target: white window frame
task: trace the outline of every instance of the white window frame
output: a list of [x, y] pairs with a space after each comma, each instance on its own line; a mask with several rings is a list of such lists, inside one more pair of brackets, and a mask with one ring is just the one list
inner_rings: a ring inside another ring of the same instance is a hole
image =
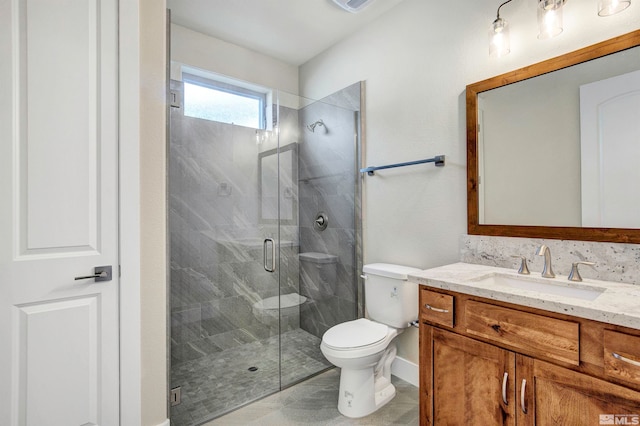
[[272, 126], [272, 92], [270, 89], [224, 76], [185, 66], [181, 66], [181, 78], [183, 82], [197, 85], [251, 99], [256, 99], [260, 102], [259, 109], [259, 130], [271, 130]]

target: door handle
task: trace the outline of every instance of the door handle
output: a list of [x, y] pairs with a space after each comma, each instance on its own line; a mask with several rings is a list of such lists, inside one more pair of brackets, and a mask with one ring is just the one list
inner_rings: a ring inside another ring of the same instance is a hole
[[[265, 238], [263, 244], [263, 263], [264, 269], [268, 272], [275, 272], [275, 243], [274, 239], [270, 238]], [[268, 250], [267, 249], [267, 245], [270, 241], [271, 245], [271, 266], [267, 265], [268, 258], [267, 254]]]
[[112, 280], [112, 265], [106, 266], [99, 266], [94, 268], [94, 274], [86, 276], [75, 277], [74, 280], [95, 279], [95, 282], [110, 281]]

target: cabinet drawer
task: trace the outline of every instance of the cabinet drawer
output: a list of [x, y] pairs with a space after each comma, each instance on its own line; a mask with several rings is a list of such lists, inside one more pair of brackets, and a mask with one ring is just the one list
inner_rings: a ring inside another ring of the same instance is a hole
[[573, 322], [515, 310], [476, 301], [467, 301], [465, 311], [465, 329], [467, 333], [492, 341], [524, 354], [555, 360], [573, 365], [579, 365], [579, 324]]
[[440, 293], [424, 289], [421, 290], [420, 317], [421, 321], [425, 321], [436, 324], [452, 328], [454, 327], [454, 296]]
[[605, 375], [631, 383], [640, 384], [640, 337], [626, 334], [609, 330], [604, 330], [604, 359]]

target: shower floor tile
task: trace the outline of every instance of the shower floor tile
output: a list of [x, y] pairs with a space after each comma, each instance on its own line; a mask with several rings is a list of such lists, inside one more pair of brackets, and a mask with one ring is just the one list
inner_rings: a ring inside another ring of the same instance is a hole
[[[280, 347], [282, 351], [282, 386], [286, 386], [331, 367], [330, 363], [324, 359], [319, 349], [320, 339], [299, 328], [282, 334], [279, 346], [277, 335], [266, 339], [252, 341], [179, 364], [171, 369], [171, 388], [181, 386], [181, 404], [171, 408], [171, 426], [193, 426], [222, 415], [242, 405], [278, 391], [280, 387], [279, 369]], [[249, 367], [257, 367], [256, 371], [250, 371]]]

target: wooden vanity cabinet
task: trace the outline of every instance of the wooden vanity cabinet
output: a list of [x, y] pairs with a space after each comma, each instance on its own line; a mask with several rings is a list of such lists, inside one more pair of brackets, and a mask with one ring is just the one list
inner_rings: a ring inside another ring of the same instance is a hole
[[617, 360], [609, 361], [610, 347], [615, 347], [622, 356], [635, 357], [640, 356], [640, 332], [552, 313], [450, 292], [423, 288], [420, 293], [421, 318], [420, 325], [420, 403], [421, 425], [544, 425], [584, 426], [606, 424], [601, 415], [617, 416], [612, 424], [637, 424], [640, 420], [640, 366]]
[[505, 376], [512, 381], [515, 374], [515, 353], [447, 331], [434, 327], [421, 324], [420, 336], [422, 351], [428, 350], [432, 355], [421, 361], [421, 381], [420, 385], [421, 425], [508, 425], [515, 424], [515, 411], [513, 386], [505, 390], [507, 394], [503, 400], [503, 383]]
[[548, 363], [518, 355], [526, 366], [523, 373], [517, 374], [516, 390], [520, 393], [521, 379], [525, 379], [528, 387], [525, 391], [525, 399], [523, 405], [527, 411], [526, 415], [518, 406], [517, 425], [569, 425], [584, 426], [605, 424], [600, 417], [606, 415], [618, 417], [618, 423], [608, 424], [640, 424], [640, 408], [640, 393], [634, 390]]

